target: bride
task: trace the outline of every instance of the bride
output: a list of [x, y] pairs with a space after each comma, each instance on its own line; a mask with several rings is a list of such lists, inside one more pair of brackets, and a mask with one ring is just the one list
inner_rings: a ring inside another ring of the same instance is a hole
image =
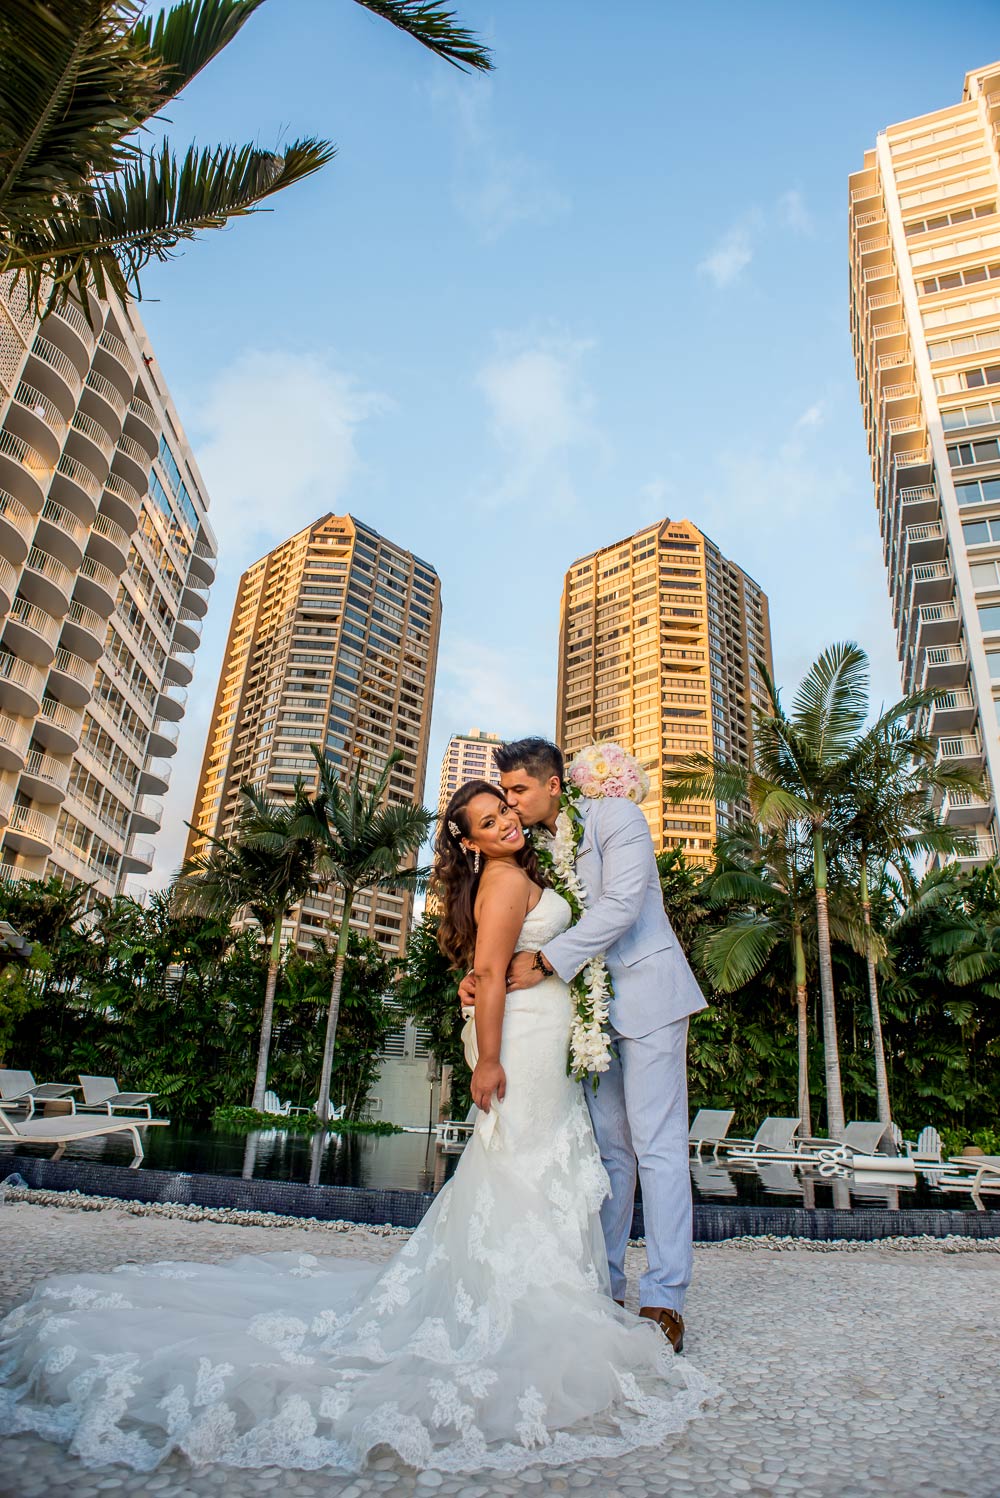
[[567, 1075], [570, 993], [558, 977], [506, 996], [505, 972], [515, 949], [537, 950], [570, 923], [569, 906], [543, 882], [518, 820], [491, 785], [473, 780], [454, 795], [439, 828], [433, 881], [443, 906], [441, 946], [457, 967], [473, 959], [478, 980], [472, 1094], [481, 1113], [460, 1163], [407, 1243], [387, 1266], [293, 1252], [240, 1258], [224, 1264], [164, 1263], [51, 1279], [0, 1325], [0, 1430], [38, 1432], [93, 1466], [115, 1461], [146, 1472], [177, 1451], [196, 1463], [356, 1471], [381, 1447], [417, 1468], [464, 1472], [614, 1456], [678, 1432], [711, 1394], [710, 1382], [673, 1354], [661, 1331], [613, 1302], [598, 1211], [608, 1189], [580, 1086]]

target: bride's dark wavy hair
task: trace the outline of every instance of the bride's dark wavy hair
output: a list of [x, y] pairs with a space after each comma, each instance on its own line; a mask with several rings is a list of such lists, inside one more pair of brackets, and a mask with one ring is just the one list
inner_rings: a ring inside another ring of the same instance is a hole
[[[479, 794], [489, 794], [504, 804], [503, 793], [498, 787], [483, 780], [471, 780], [455, 792], [441, 817], [435, 843], [435, 856], [429, 888], [443, 908], [437, 933], [439, 947], [454, 969], [467, 969], [472, 965], [475, 950], [476, 928], [474, 910], [480, 875], [475, 873], [473, 857], [462, 845], [461, 837], [470, 837], [468, 805]], [[543, 887], [549, 883], [541, 869], [529, 836], [515, 859], [535, 883]], [[458, 826], [461, 836], [457, 838], [449, 828], [449, 823]]]

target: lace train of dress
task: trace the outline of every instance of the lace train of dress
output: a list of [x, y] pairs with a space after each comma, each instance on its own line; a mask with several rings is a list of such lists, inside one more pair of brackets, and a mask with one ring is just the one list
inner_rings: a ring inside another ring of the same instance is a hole
[[[508, 1079], [507, 1099], [481, 1118], [454, 1175], [401, 1251], [385, 1266], [292, 1253], [245, 1257], [220, 1265], [181, 1263], [123, 1267], [109, 1274], [63, 1276], [46, 1282], [0, 1326], [0, 1429], [62, 1440], [86, 1464], [117, 1462], [146, 1472], [177, 1450], [196, 1463], [358, 1471], [375, 1448], [389, 1448], [414, 1467], [444, 1471], [506, 1470], [617, 1454], [662, 1440], [694, 1417], [715, 1388], [683, 1359], [675, 1359], [660, 1331], [611, 1302], [598, 1210], [608, 1188], [580, 1087], [565, 1075], [570, 996], [558, 978], [508, 998], [501, 1057]], [[519, 946], [540, 945], [568, 923], [566, 902], [548, 890], [526, 921]]]

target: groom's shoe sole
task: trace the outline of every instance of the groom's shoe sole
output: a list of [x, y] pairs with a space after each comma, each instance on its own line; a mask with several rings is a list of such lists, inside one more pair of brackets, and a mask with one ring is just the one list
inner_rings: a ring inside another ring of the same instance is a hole
[[684, 1321], [681, 1315], [669, 1308], [657, 1307], [642, 1307], [639, 1313], [641, 1318], [649, 1319], [656, 1323], [671, 1345], [675, 1354], [683, 1353], [684, 1342]]

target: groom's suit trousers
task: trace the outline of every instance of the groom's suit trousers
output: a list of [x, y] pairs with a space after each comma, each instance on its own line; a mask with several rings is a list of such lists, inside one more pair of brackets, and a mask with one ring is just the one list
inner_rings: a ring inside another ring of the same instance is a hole
[[688, 1021], [685, 1017], [635, 1039], [612, 1032], [611, 1064], [595, 1092], [589, 1082], [583, 1083], [601, 1156], [611, 1181], [612, 1194], [603, 1204], [601, 1215], [610, 1267], [612, 1295], [619, 1300], [626, 1296], [625, 1257], [633, 1211], [637, 1168], [641, 1184], [648, 1267], [640, 1282], [639, 1306], [666, 1307], [681, 1313], [692, 1272], [692, 1203], [689, 1166], [686, 1061]]

